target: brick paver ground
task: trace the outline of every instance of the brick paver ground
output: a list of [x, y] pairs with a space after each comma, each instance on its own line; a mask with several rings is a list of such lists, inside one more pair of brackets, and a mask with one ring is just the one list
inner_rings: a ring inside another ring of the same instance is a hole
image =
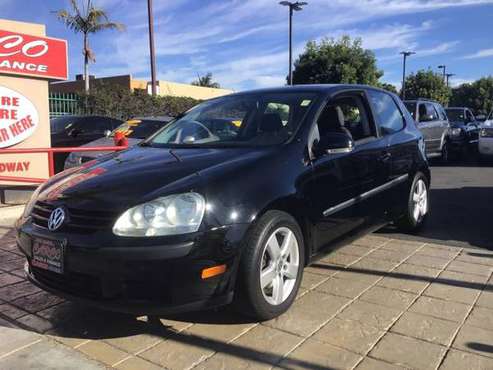
[[12, 232], [3, 228], [4, 236], [0, 238], [0, 369], [10, 369], [24, 363], [24, 368], [35, 368], [43, 363], [47, 367], [141, 369], [255, 369], [259, 368], [300, 369], [437, 369], [493, 369], [493, 252], [390, 239], [376, 235], [366, 237], [346, 246], [305, 270], [301, 291], [293, 307], [284, 316], [260, 324], [237, 314], [229, 308], [156, 319], [115, 314], [78, 306], [41, 291], [25, 280], [22, 269], [23, 259], [16, 249]]

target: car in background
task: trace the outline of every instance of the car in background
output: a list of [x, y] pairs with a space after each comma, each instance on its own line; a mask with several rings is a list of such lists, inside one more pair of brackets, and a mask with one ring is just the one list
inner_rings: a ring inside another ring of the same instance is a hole
[[476, 153], [477, 151], [479, 131], [481, 126], [481, 122], [477, 121], [474, 115], [470, 109], [466, 107], [448, 107], [446, 111], [450, 124], [450, 148], [453, 153], [464, 157], [471, 153]]
[[449, 153], [449, 122], [444, 109], [440, 103], [430, 100], [419, 99], [415, 100], [407, 100], [403, 102], [417, 124], [418, 129], [422, 132], [425, 142], [425, 150], [427, 158], [431, 158], [440, 157], [443, 162], [448, 161]]
[[493, 159], [493, 110], [485, 121], [481, 125], [478, 140], [478, 150], [480, 159]]
[[[127, 138], [129, 146], [132, 146], [140, 142], [153, 134], [170, 122], [173, 118], [169, 116], [161, 116], [157, 117], [149, 117], [137, 118], [124, 122], [112, 131], [108, 130], [104, 132], [104, 136], [82, 146], [83, 147], [102, 147], [115, 146], [115, 142], [114, 138], [117, 133], [121, 133]], [[93, 152], [74, 152], [69, 154], [65, 162], [64, 169], [67, 169], [79, 166], [84, 163], [94, 159], [109, 152], [105, 151], [95, 151]]]
[[[55, 148], [66, 147], [77, 147], [104, 136], [106, 131], [111, 131], [122, 124], [122, 120], [101, 116], [90, 116], [66, 115], [60, 117], [54, 118], [50, 120], [51, 139], [51, 147]], [[63, 169], [65, 161], [69, 153], [56, 153], [54, 157], [55, 165], [55, 172], [59, 172]]]

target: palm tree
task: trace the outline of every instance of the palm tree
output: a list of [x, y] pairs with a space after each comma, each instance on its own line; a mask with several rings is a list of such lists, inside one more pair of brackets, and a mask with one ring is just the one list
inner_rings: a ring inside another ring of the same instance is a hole
[[70, 0], [72, 11], [64, 10], [60, 10], [56, 12], [58, 19], [64, 23], [67, 27], [77, 33], [83, 33], [83, 39], [84, 71], [85, 88], [86, 94], [89, 90], [89, 61], [95, 62], [95, 55], [89, 45], [89, 34], [93, 34], [105, 30], [117, 30], [122, 31], [126, 28], [123, 24], [109, 21], [108, 16], [104, 10], [96, 7], [92, 4], [91, 0], [87, 0], [87, 5], [80, 8], [76, 0]]
[[212, 81], [212, 72], [211, 74], [210, 72], [203, 76], [198, 75], [198, 79], [192, 82], [191, 84], [195, 86], [207, 87], [214, 88], [220, 88], [220, 87], [219, 83], [215, 82]]

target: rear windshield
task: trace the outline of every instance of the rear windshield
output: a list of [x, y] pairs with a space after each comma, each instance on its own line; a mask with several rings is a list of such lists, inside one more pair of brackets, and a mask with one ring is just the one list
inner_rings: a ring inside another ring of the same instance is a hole
[[404, 102], [404, 104], [409, 112], [413, 118], [414, 119], [416, 119], [415, 115], [416, 113], [416, 103], [414, 102]]
[[465, 121], [464, 110], [460, 109], [446, 109], [446, 112], [449, 119], [449, 121], [456, 122], [461, 122]]
[[144, 139], [148, 137], [153, 134], [166, 125], [167, 122], [155, 120], [147, 120], [130, 120], [124, 123], [115, 129], [111, 134], [112, 137], [118, 132], [123, 133], [126, 137], [130, 138], [139, 139]]

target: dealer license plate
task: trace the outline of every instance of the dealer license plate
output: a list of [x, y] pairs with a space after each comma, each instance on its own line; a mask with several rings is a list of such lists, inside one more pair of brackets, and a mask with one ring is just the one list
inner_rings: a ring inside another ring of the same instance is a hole
[[31, 262], [32, 266], [51, 271], [56, 273], [63, 274], [64, 270], [64, 260], [65, 242], [54, 240], [35, 238], [32, 244], [32, 258]]

